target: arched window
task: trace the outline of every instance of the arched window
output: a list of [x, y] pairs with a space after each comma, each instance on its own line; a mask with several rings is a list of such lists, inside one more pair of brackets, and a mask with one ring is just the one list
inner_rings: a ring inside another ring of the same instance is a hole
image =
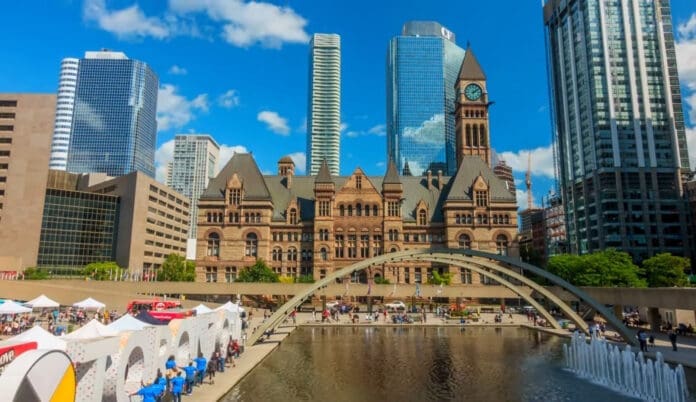
[[340, 205], [339, 208], [339, 215], [341, 216], [345, 216], [345, 207], [342, 205]]
[[257, 235], [254, 233], [250, 233], [246, 235], [245, 244], [245, 255], [248, 256], [253, 257], [257, 257], [258, 253], [257, 254], [258, 239]]
[[458, 239], [458, 243], [460, 248], [464, 248], [469, 249], [471, 248], [471, 238], [466, 234], [461, 234]]
[[379, 206], [375, 205], [373, 207], [373, 216], [378, 216], [378, 207]]
[[486, 136], [486, 132], [485, 127], [482, 123], [479, 127], [480, 135], [480, 145], [483, 147], [487, 146]]
[[466, 217], [466, 224], [471, 224], [473, 223], [472, 216], [473, 215], [467, 214]]
[[294, 208], [290, 210], [289, 219], [290, 220], [290, 224], [297, 224], [297, 212]]
[[422, 225], [426, 225], [427, 222], [426, 217], [426, 212], [424, 209], [420, 209], [422, 210], [419, 210], [419, 224]]
[[365, 205], [365, 216], [370, 216], [370, 207], [369, 205]]
[[504, 224], [508, 225], [510, 223], [509, 219], [509, 215], [505, 215], [504, 218]]
[[476, 223], [480, 225], [481, 224], [483, 223], [483, 219], [482, 215], [477, 215]]
[[458, 214], [456, 214], [455, 219], [456, 224], [460, 224], [462, 223], [461, 218], [462, 217]]
[[498, 224], [498, 215], [495, 215], [495, 213], [492, 217], [492, 223], [494, 224]]
[[353, 214], [353, 209], [352, 205], [348, 205], [347, 210], [347, 214], [348, 216], [352, 216]]
[[479, 145], [479, 139], [478, 126], [474, 124], [473, 127], [472, 133], [473, 141], [473, 145], [474, 147], [478, 147]]
[[328, 257], [328, 253], [326, 248], [321, 248], [320, 251], [321, 259], [322, 261], [326, 261]]
[[220, 243], [220, 238], [217, 233], [213, 232], [208, 235], [207, 242], [207, 256], [212, 256], [219, 257], [220, 249], [219, 251]]
[[466, 137], [466, 146], [470, 147], [471, 145], [471, 126], [468, 124], [467, 123], [465, 127]]
[[274, 248], [272, 252], [272, 260], [275, 261], [282, 261], [283, 258], [282, 257], [283, 254], [282, 249], [278, 248]]
[[496, 245], [497, 253], [500, 255], [508, 255], [508, 240], [506, 236], [502, 234], [501, 234], [497, 236], [496, 241]]
[[362, 216], [362, 206], [359, 202], [356, 206], [356, 216]]
[[288, 260], [291, 261], [297, 261], [297, 250], [294, 248], [290, 248], [288, 251]]

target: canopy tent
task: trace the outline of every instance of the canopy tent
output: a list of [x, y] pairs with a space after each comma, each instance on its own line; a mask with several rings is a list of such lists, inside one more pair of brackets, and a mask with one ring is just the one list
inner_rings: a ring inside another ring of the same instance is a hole
[[193, 308], [193, 310], [195, 310], [197, 315], [199, 315], [207, 313], [214, 311], [213, 310], [203, 304], [199, 304], [199, 305]]
[[167, 325], [167, 322], [158, 319], [150, 315], [147, 311], [143, 310], [142, 310], [134, 317], [137, 319], [143, 322], [154, 325]]
[[60, 338], [53, 335], [46, 330], [39, 326], [35, 326], [30, 329], [18, 335], [0, 343], [0, 345], [6, 345], [24, 342], [37, 342], [38, 349], [51, 349], [66, 350], [66, 342]]
[[6, 300], [0, 307], [0, 315], [5, 314], [15, 314], [28, 313], [32, 311], [32, 309], [21, 305], [11, 300]]
[[68, 334], [63, 337], [65, 339], [70, 339], [74, 340], [81, 339], [90, 339], [104, 337], [114, 336], [118, 335], [118, 331], [108, 327], [97, 320], [95, 318], [80, 328], [73, 332]]
[[73, 304], [73, 307], [79, 308], [87, 310], [99, 310], [105, 308], [105, 304], [98, 301], [89, 297], [88, 298], [81, 301]]
[[232, 312], [236, 312], [241, 313], [245, 311], [242, 307], [237, 304], [236, 304], [229, 301], [228, 302], [220, 306], [213, 311], [215, 311], [226, 310]]
[[60, 306], [60, 304], [53, 300], [42, 294], [38, 297], [23, 304], [34, 309], [41, 308], [56, 308]]
[[153, 326], [138, 319], [129, 314], [125, 314], [125, 315], [108, 325], [106, 327], [118, 332], [125, 331], [134, 331], [144, 329], [142, 328]]

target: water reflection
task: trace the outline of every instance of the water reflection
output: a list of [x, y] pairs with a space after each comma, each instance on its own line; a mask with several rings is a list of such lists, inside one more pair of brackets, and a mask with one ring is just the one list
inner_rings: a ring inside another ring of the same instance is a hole
[[602, 401], [611, 398], [612, 402], [634, 400], [577, 379], [570, 373], [561, 369], [561, 339], [519, 328], [468, 328], [463, 331], [458, 328], [390, 327], [319, 327], [298, 329], [281, 344], [278, 349], [232, 390], [223, 401], [419, 401]]

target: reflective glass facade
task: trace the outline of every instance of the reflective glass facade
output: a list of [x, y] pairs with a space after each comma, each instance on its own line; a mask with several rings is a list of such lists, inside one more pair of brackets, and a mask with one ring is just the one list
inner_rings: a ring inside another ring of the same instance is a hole
[[434, 173], [441, 169], [445, 175], [454, 175], [456, 171], [455, 132], [455, 83], [465, 52], [454, 43], [454, 35], [436, 22], [410, 22], [405, 25], [401, 35], [393, 38], [390, 43], [387, 61], [387, 146], [388, 158], [394, 160], [401, 173], [407, 162], [412, 175], [420, 175], [429, 169]]
[[119, 196], [67, 190], [47, 189], [46, 194], [40, 239], [38, 259], [38, 266], [51, 267], [82, 267], [92, 262], [107, 261], [115, 261], [115, 256], [117, 233], [117, 219], [119, 211]]
[[124, 54], [123, 58], [101, 58], [97, 57], [81, 59], [78, 70], [71, 132], [67, 163], [67, 171], [74, 173], [105, 173], [111, 176], [121, 176], [136, 170], [155, 177], [154, 158], [156, 139], [156, 110], [158, 86], [158, 78], [148, 65], [140, 61], [127, 59]]
[[568, 239], [573, 252], [583, 253], [613, 247], [630, 252], [637, 261], [661, 252], [689, 255], [682, 197], [682, 173], [689, 170], [682, 106], [676, 64], [669, 2], [657, 0], [548, 0], [544, 7], [557, 172], [566, 213]]

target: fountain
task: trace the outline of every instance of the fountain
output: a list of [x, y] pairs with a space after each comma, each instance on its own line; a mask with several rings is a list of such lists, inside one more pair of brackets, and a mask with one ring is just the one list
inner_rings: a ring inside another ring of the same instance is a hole
[[657, 351], [655, 360], [645, 358], [642, 352], [634, 353], [628, 344], [622, 352], [618, 346], [593, 336], [589, 344], [583, 334], [575, 332], [572, 337], [570, 344], [563, 344], [563, 350], [566, 367], [581, 377], [623, 393], [648, 401], [684, 402], [688, 400], [688, 390], [683, 366], [679, 365], [673, 369], [665, 362], [661, 353]]

